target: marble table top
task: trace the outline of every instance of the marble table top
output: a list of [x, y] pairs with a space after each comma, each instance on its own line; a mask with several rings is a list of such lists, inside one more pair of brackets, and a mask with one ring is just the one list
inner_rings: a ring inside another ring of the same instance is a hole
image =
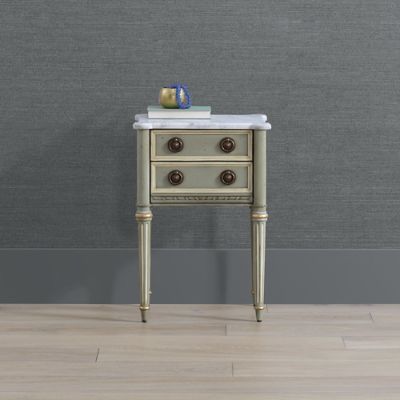
[[211, 119], [149, 119], [146, 114], [139, 114], [135, 116], [134, 129], [214, 129], [248, 129], [271, 130], [271, 125], [267, 121], [267, 116], [263, 114], [235, 115], [211, 115]]

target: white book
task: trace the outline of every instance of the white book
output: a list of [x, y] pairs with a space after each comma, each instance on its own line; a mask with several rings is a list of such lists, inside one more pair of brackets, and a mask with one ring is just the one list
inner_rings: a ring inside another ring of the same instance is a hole
[[211, 115], [211, 106], [192, 106], [187, 109], [168, 109], [161, 106], [148, 106], [148, 118], [159, 119], [209, 119]]

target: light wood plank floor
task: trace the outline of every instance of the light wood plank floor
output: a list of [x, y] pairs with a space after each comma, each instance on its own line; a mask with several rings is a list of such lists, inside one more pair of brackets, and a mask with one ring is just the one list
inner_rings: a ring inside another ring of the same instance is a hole
[[0, 400], [48, 400], [52, 399], [101, 400], [143, 399], [190, 400], [289, 400], [342, 399], [355, 400], [400, 399], [400, 305], [270, 305], [262, 323], [255, 323], [253, 307], [245, 305], [152, 305], [148, 324], [141, 323], [137, 305], [0, 305]]

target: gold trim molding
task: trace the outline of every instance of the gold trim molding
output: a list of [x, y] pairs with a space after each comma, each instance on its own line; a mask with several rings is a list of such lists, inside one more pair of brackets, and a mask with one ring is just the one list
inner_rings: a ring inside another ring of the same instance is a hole
[[251, 220], [254, 221], [267, 221], [268, 219], [268, 213], [266, 212], [252, 212], [251, 215]]
[[154, 215], [150, 212], [137, 212], [135, 215], [135, 217], [138, 222], [142, 222], [151, 221], [153, 216]]
[[247, 204], [252, 202], [252, 196], [244, 195], [245, 196], [225, 195], [219, 195], [221, 196], [215, 195], [185, 195], [177, 195], [173, 196], [169, 195], [152, 195], [152, 200], [155, 201], [229, 201], [242, 201]]

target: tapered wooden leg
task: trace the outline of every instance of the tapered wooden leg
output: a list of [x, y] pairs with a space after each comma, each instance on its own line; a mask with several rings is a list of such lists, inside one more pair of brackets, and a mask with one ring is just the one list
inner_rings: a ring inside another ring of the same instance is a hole
[[254, 258], [253, 244], [255, 240], [253, 232], [254, 231], [252, 223], [251, 230], [251, 244], [252, 248], [251, 253], [251, 272], [252, 284], [251, 288], [252, 302], [254, 307], [256, 303], [256, 268], [255, 270], [256, 264]]
[[258, 210], [251, 212], [251, 216], [252, 232], [251, 236], [252, 244], [252, 283], [253, 303], [256, 314], [256, 318], [258, 322], [262, 322], [262, 313], [265, 308], [264, 297], [265, 273], [265, 252], [266, 230], [266, 223], [268, 216], [265, 210], [263, 211]]
[[140, 303], [139, 307], [141, 314], [142, 322], [147, 322], [147, 312], [150, 307], [150, 296], [151, 292], [150, 287], [151, 254], [151, 228], [152, 214], [150, 210], [145, 212], [136, 212], [136, 218], [138, 225], [138, 244], [139, 266], [140, 297]]

